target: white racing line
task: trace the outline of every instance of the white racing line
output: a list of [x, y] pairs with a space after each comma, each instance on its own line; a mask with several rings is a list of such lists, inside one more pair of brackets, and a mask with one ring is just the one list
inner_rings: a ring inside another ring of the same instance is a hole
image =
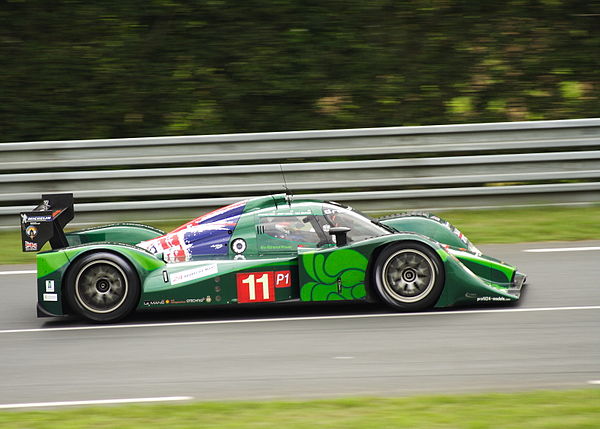
[[181, 401], [193, 400], [193, 397], [187, 396], [174, 396], [172, 397], [162, 397], [140, 398], [111, 399], [97, 400], [72, 401], [52, 402], [25, 403], [5, 404], [0, 404], [0, 409], [36, 408], [50, 407], [73, 406], [95, 405], [118, 404], [139, 403], [158, 402]]
[[71, 327], [41, 328], [19, 329], [0, 330], [0, 334], [11, 334], [45, 332], [76, 331], [118, 329], [152, 328], [188, 326], [240, 324], [306, 321], [355, 319], [380, 318], [392, 318], [438, 316], [450, 316], [484, 314], [505, 313], [523, 313], [557, 311], [569, 311], [600, 310], [600, 305], [596, 306], [547, 307], [541, 308], [520, 308], [477, 310], [437, 311], [414, 313], [392, 313], [348, 315], [293, 317], [254, 319], [224, 320], [155, 323], [137, 324], [77, 326]]
[[20, 271], [0, 271], [0, 275], [15, 275], [32, 274], [36, 274], [36, 270], [22, 270]]
[[590, 251], [599, 251], [600, 247], [568, 247], [564, 248], [545, 248], [529, 249], [523, 250], [523, 252], [534, 253], [542, 253], [563, 252], [567, 252]]

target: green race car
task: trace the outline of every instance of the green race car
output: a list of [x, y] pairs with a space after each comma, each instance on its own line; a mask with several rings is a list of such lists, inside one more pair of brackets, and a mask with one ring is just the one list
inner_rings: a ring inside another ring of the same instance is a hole
[[72, 194], [42, 195], [43, 202], [32, 211], [21, 213], [22, 245], [25, 252], [38, 252], [48, 240], [53, 250], [37, 253], [38, 316], [57, 316], [72, 314], [97, 322], [114, 322], [139, 309], [248, 304], [273, 302], [380, 301], [399, 311], [413, 311], [484, 302], [511, 302], [519, 299], [525, 276], [512, 266], [483, 254], [453, 226], [434, 215], [423, 213], [408, 213], [373, 220], [346, 206], [332, 202], [298, 198], [285, 194], [264, 196], [235, 203], [199, 217], [166, 234], [150, 226], [123, 223], [65, 233], [64, 228], [74, 215]]

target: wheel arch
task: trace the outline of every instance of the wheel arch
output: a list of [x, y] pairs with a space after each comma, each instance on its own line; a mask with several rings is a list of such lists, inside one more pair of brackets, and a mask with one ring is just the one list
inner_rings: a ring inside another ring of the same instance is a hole
[[[374, 249], [368, 262], [365, 280], [365, 285], [368, 301], [375, 302], [383, 302], [383, 300], [379, 294], [375, 285], [375, 271], [379, 255], [385, 250], [394, 246], [413, 243], [429, 247], [444, 269], [446, 265], [442, 257], [439, 255], [438, 250], [441, 247], [435, 243], [430, 241], [427, 237], [409, 237], [383, 243]], [[445, 272], [441, 274], [444, 276], [444, 289], [445, 287]]]
[[75, 314], [72, 308], [71, 309], [66, 295], [67, 291], [66, 283], [69, 276], [76, 266], [76, 262], [91, 254], [98, 253], [108, 253], [125, 260], [133, 270], [136, 273], [140, 286], [136, 299], [139, 303], [142, 291], [142, 278], [139, 267], [132, 257], [124, 252], [121, 252], [113, 248], [108, 248], [94, 247], [77, 254], [76, 256], [69, 260], [69, 266], [64, 272], [61, 279], [61, 299], [63, 304], [64, 312], [67, 314]]
[[463, 233], [455, 226], [449, 222], [431, 213], [425, 212], [407, 212], [409, 213], [395, 214], [379, 218], [379, 221], [393, 228], [397, 231], [403, 231], [412, 232], [426, 236], [438, 242], [459, 248], [466, 248], [471, 250], [478, 251], [477, 249]]

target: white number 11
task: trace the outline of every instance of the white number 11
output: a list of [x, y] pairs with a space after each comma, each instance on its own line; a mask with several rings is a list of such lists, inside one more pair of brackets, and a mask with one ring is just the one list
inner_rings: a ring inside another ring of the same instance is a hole
[[252, 274], [242, 281], [243, 284], [247, 284], [249, 288], [249, 301], [256, 301], [256, 285], [258, 284], [262, 286], [262, 300], [269, 300], [269, 277], [267, 273], [262, 275], [262, 276], [255, 280], [254, 274]]

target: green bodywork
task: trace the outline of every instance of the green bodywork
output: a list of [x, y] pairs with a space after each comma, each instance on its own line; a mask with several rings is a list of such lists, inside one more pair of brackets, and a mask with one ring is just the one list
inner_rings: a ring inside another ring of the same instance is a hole
[[155, 238], [164, 234], [161, 230], [146, 225], [127, 223], [123, 223], [91, 228], [72, 232], [66, 234], [66, 238], [71, 246], [101, 242], [115, 242], [133, 245], [149, 239]]
[[331, 249], [320, 252], [311, 252], [300, 255], [301, 264], [303, 268], [301, 281], [300, 296], [303, 301], [319, 301], [364, 299], [367, 295], [365, 283], [368, 271], [368, 258], [359, 251], [349, 248], [345, 249]]
[[101, 251], [117, 254], [134, 267], [140, 280], [141, 292], [138, 309], [247, 303], [258, 302], [376, 300], [377, 294], [371, 283], [373, 268], [377, 256], [386, 246], [403, 242], [417, 242], [434, 250], [442, 261], [445, 271], [445, 285], [435, 308], [489, 301], [515, 301], [520, 297], [515, 282], [516, 268], [470, 250], [468, 241], [463, 241], [450, 225], [434, 219], [401, 216], [382, 221], [399, 233], [382, 229], [381, 235], [352, 242], [344, 246], [337, 246], [328, 234], [320, 233], [327, 241], [321, 243], [285, 240], [272, 236], [266, 236], [260, 228], [261, 220], [289, 216], [305, 217], [305, 222], [321, 222], [329, 206], [321, 201], [305, 200], [290, 202], [283, 196], [267, 196], [248, 201], [231, 235], [230, 243], [242, 238], [247, 245], [242, 255], [230, 249], [228, 254], [220, 257], [203, 257], [186, 262], [166, 263], [158, 256], [134, 245], [140, 242], [161, 236], [163, 231], [141, 225], [123, 224], [68, 233], [69, 247], [37, 254], [38, 278], [38, 307], [44, 315], [61, 315], [69, 313], [63, 294], [63, 281], [71, 263], [85, 254]]

